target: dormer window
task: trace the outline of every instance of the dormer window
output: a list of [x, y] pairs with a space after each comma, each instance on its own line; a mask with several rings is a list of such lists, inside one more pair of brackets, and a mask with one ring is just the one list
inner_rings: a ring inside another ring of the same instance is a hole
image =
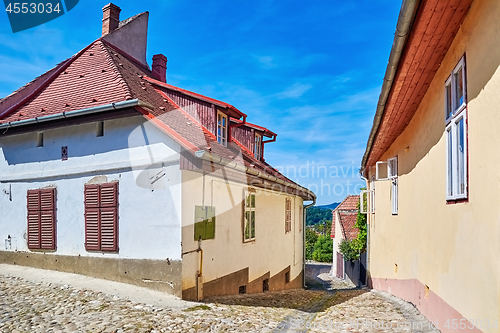
[[227, 146], [227, 123], [228, 119], [227, 115], [223, 113], [220, 111], [218, 111], [217, 118], [217, 141], [221, 144], [225, 146]]
[[257, 160], [261, 160], [262, 154], [262, 137], [261, 135], [256, 133], [255, 136], [254, 151], [254, 155]]

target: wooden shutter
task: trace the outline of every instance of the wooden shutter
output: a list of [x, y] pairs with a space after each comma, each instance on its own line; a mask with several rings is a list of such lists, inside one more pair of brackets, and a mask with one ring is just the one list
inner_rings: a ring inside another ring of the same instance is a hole
[[85, 185], [85, 246], [87, 250], [102, 251], [118, 251], [118, 182], [98, 185]]
[[106, 207], [117, 207], [118, 199], [117, 201], [118, 189], [118, 183], [114, 182], [116, 183], [112, 183], [102, 184], [100, 190], [100, 206], [101, 208]]
[[99, 241], [100, 237], [99, 233], [100, 229], [99, 220], [100, 222], [100, 212], [99, 208], [85, 208], [85, 246], [86, 250], [100, 250], [100, 243]]
[[40, 211], [28, 211], [28, 218], [27, 216], [28, 222], [28, 241], [27, 239], [29, 249], [40, 249], [40, 230], [39, 226], [40, 216]]
[[100, 185], [85, 185], [84, 196], [85, 204], [85, 208], [98, 208], [100, 207], [99, 203], [100, 201], [99, 197], [100, 189]]
[[117, 251], [117, 207], [106, 207], [100, 209], [101, 227], [100, 229], [101, 233], [101, 251]]
[[286, 197], [285, 212], [285, 233], [291, 231], [291, 222], [292, 218], [291, 205], [291, 199], [287, 198]]
[[55, 188], [50, 189], [34, 190], [29, 190], [27, 193], [27, 214], [28, 226], [27, 230], [28, 238], [28, 249], [41, 249], [56, 250], [56, 201]]
[[40, 218], [40, 249], [50, 249], [55, 250], [56, 246], [56, 231], [55, 218], [56, 214], [55, 195], [55, 187], [50, 189], [46, 189], [40, 190], [40, 211], [41, 209]]

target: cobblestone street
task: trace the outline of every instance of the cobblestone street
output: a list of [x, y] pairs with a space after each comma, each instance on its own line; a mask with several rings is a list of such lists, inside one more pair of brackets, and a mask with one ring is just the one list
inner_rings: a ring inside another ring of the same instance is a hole
[[[283, 292], [213, 298], [198, 304], [189, 304], [179, 307], [165, 307], [135, 302], [118, 296], [54, 283], [34, 282], [17, 276], [0, 275], [0, 332], [308, 332], [431, 332], [424, 329], [414, 330], [404, 325], [417, 320], [424, 321], [409, 305], [383, 294], [366, 290], [350, 290], [345, 283], [334, 281], [340, 289], [322, 290], [295, 290]], [[385, 328], [377, 328], [376, 323], [385, 323]], [[387, 329], [387, 323], [391, 323], [392, 327]]]

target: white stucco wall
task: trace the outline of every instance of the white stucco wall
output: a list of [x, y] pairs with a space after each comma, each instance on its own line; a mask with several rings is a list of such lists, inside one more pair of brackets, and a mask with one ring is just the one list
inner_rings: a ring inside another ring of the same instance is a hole
[[[44, 147], [36, 147], [36, 133], [21, 134], [0, 138], [0, 238], [3, 242], [9, 234], [13, 239], [12, 250], [27, 251], [26, 236], [27, 222], [26, 191], [54, 185], [57, 189], [57, 249], [54, 254], [144, 259], [181, 259], [181, 174], [179, 168], [179, 145], [140, 116], [114, 120], [105, 121], [103, 137], [96, 137], [96, 123], [65, 127], [44, 131]], [[84, 221], [84, 185], [96, 176], [106, 176], [108, 181], [119, 181], [119, 231], [119, 253], [86, 252], [84, 245], [85, 236]], [[61, 160], [61, 146], [67, 146], [69, 158], [65, 161]], [[148, 179], [155, 174], [162, 175], [162, 171], [166, 174], [152, 185]]]

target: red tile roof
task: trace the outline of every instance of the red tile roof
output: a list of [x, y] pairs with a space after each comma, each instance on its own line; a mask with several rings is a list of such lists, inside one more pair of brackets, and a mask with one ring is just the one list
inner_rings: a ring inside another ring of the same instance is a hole
[[[135, 107], [147, 119], [170, 136], [186, 149], [193, 153], [198, 150], [207, 150], [216, 155], [236, 162], [286, 181], [294, 183], [267, 163], [257, 160], [248, 149], [244, 149], [240, 143], [232, 141], [228, 142], [227, 147], [218, 143], [215, 136], [198, 121], [177, 105], [162, 92], [166, 84], [150, 79], [151, 71], [129, 55], [102, 39], [98, 39], [71, 58], [57, 66], [48, 73], [33, 81], [38, 86], [30, 93], [22, 93], [27, 96], [16, 95], [25, 89], [20, 89], [0, 102], [0, 124], [39, 117], [119, 102], [132, 99], [138, 99], [153, 106], [153, 109]], [[204, 100], [221, 103], [235, 112], [243, 113], [226, 103], [180, 89], [171, 85], [166, 86], [171, 89], [185, 92]], [[1, 106], [6, 100], [8, 107]]]
[[349, 195], [333, 210], [356, 210], [357, 212], [357, 206], [359, 202], [359, 195]]
[[349, 239], [345, 236], [354, 233], [352, 238], [356, 238], [359, 231], [356, 227], [353, 231], [352, 228], [356, 222], [356, 219], [358, 211], [358, 204], [360, 199], [359, 195], [348, 195], [332, 212], [333, 216], [332, 217], [331, 238], [335, 238], [335, 220], [336, 212], [339, 211], [340, 220], [339, 222], [341, 226], [342, 230], [342, 234], [344, 238]]
[[351, 240], [356, 239], [359, 233], [359, 229], [354, 227], [354, 226], [356, 222], [357, 214], [339, 212], [340, 221], [340, 224], [342, 231], [343, 238], [347, 240]]

